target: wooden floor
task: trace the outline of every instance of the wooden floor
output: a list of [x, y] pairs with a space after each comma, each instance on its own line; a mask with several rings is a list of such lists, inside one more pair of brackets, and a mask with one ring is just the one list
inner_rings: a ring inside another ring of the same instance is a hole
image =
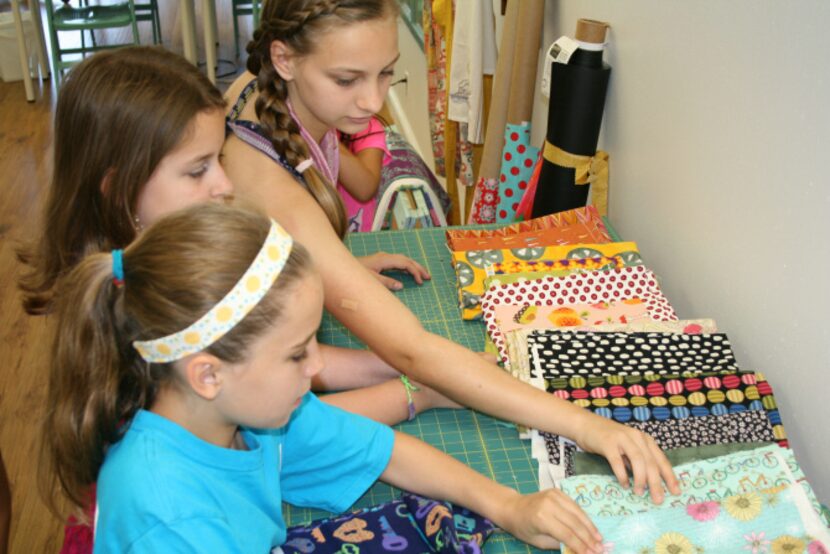
[[0, 447], [7, 467], [13, 495], [10, 553], [50, 553], [59, 551], [62, 541], [62, 523], [52, 516], [41, 501], [36, 487], [37, 437], [46, 394], [45, 344], [47, 317], [29, 317], [21, 308], [15, 281], [20, 268], [14, 256], [18, 242], [31, 236], [39, 216], [39, 203], [47, 184], [51, 145], [52, 94], [48, 91], [39, 90], [36, 102], [26, 103], [22, 82], [6, 83], [0, 82], [0, 363]]

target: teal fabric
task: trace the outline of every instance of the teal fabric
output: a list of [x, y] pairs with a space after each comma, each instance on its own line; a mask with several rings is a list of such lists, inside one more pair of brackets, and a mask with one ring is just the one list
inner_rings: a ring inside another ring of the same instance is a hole
[[[657, 509], [679, 507], [709, 500], [720, 500], [733, 495], [750, 491], [768, 489], [778, 486], [807, 482], [791, 450], [773, 445], [757, 449], [684, 464], [675, 467], [675, 473], [679, 480], [682, 493], [678, 496], [668, 496], [662, 506], [653, 505], [648, 495], [640, 497], [624, 487], [613, 477], [597, 475], [582, 475], [561, 480], [561, 489], [575, 500], [590, 517], [628, 515]], [[810, 496], [816, 513], [820, 513], [820, 506], [808, 485], [804, 488]]]
[[[604, 552], [624, 553], [685, 554], [719, 554], [776, 553], [793, 552], [814, 554], [827, 552], [828, 544], [827, 530], [816, 521], [816, 514], [808, 507], [804, 508], [804, 490], [797, 486], [790, 486], [783, 489], [763, 492], [752, 491], [739, 495], [667, 509], [650, 511], [623, 517], [599, 516], [592, 518], [603, 537]], [[562, 553], [571, 552], [566, 547]]]

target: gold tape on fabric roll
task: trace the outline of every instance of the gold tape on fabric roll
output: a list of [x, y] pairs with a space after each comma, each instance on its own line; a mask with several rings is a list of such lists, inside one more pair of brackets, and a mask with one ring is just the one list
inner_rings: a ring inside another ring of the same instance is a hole
[[544, 159], [559, 166], [575, 169], [575, 185], [581, 185], [592, 184], [591, 198], [593, 204], [602, 216], [607, 216], [608, 196], [609, 161], [609, 155], [603, 151], [597, 151], [594, 156], [582, 156], [569, 153], [547, 141], [544, 146], [543, 155]]

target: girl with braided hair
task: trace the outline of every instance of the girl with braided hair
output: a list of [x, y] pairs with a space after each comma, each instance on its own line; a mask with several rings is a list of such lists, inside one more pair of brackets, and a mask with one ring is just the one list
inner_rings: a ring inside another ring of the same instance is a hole
[[[641, 494], [648, 488], [652, 499], [659, 504], [665, 496], [664, 483], [672, 494], [679, 494], [679, 485], [666, 458], [649, 436], [591, 413], [519, 381], [491, 363], [463, 347], [425, 330], [415, 316], [368, 272], [341, 242], [346, 221], [334, 185], [337, 174], [337, 131], [350, 134], [363, 130], [383, 103], [399, 54], [397, 43], [397, 4], [392, 0], [271, 0], [264, 3], [260, 25], [248, 47], [248, 70], [235, 81], [225, 96], [229, 100], [228, 123], [231, 130], [223, 150], [225, 168], [239, 196], [263, 208], [308, 249], [323, 279], [325, 307], [386, 362], [459, 403], [506, 420], [571, 438], [583, 449], [606, 456], [619, 481], [628, 487], [630, 469], [634, 490]], [[586, 529], [576, 520], [559, 539]]]

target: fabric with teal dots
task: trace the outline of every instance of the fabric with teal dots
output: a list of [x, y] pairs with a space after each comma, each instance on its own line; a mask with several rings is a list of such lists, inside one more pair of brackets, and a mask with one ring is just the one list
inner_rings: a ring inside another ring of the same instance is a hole
[[203, 350], [218, 340], [243, 319], [258, 303], [270, 289], [285, 265], [290, 254], [293, 242], [291, 236], [272, 219], [269, 233], [262, 247], [249, 268], [227, 295], [197, 321], [179, 332], [153, 340], [133, 342], [133, 346], [144, 360], [155, 363], [169, 363]]

